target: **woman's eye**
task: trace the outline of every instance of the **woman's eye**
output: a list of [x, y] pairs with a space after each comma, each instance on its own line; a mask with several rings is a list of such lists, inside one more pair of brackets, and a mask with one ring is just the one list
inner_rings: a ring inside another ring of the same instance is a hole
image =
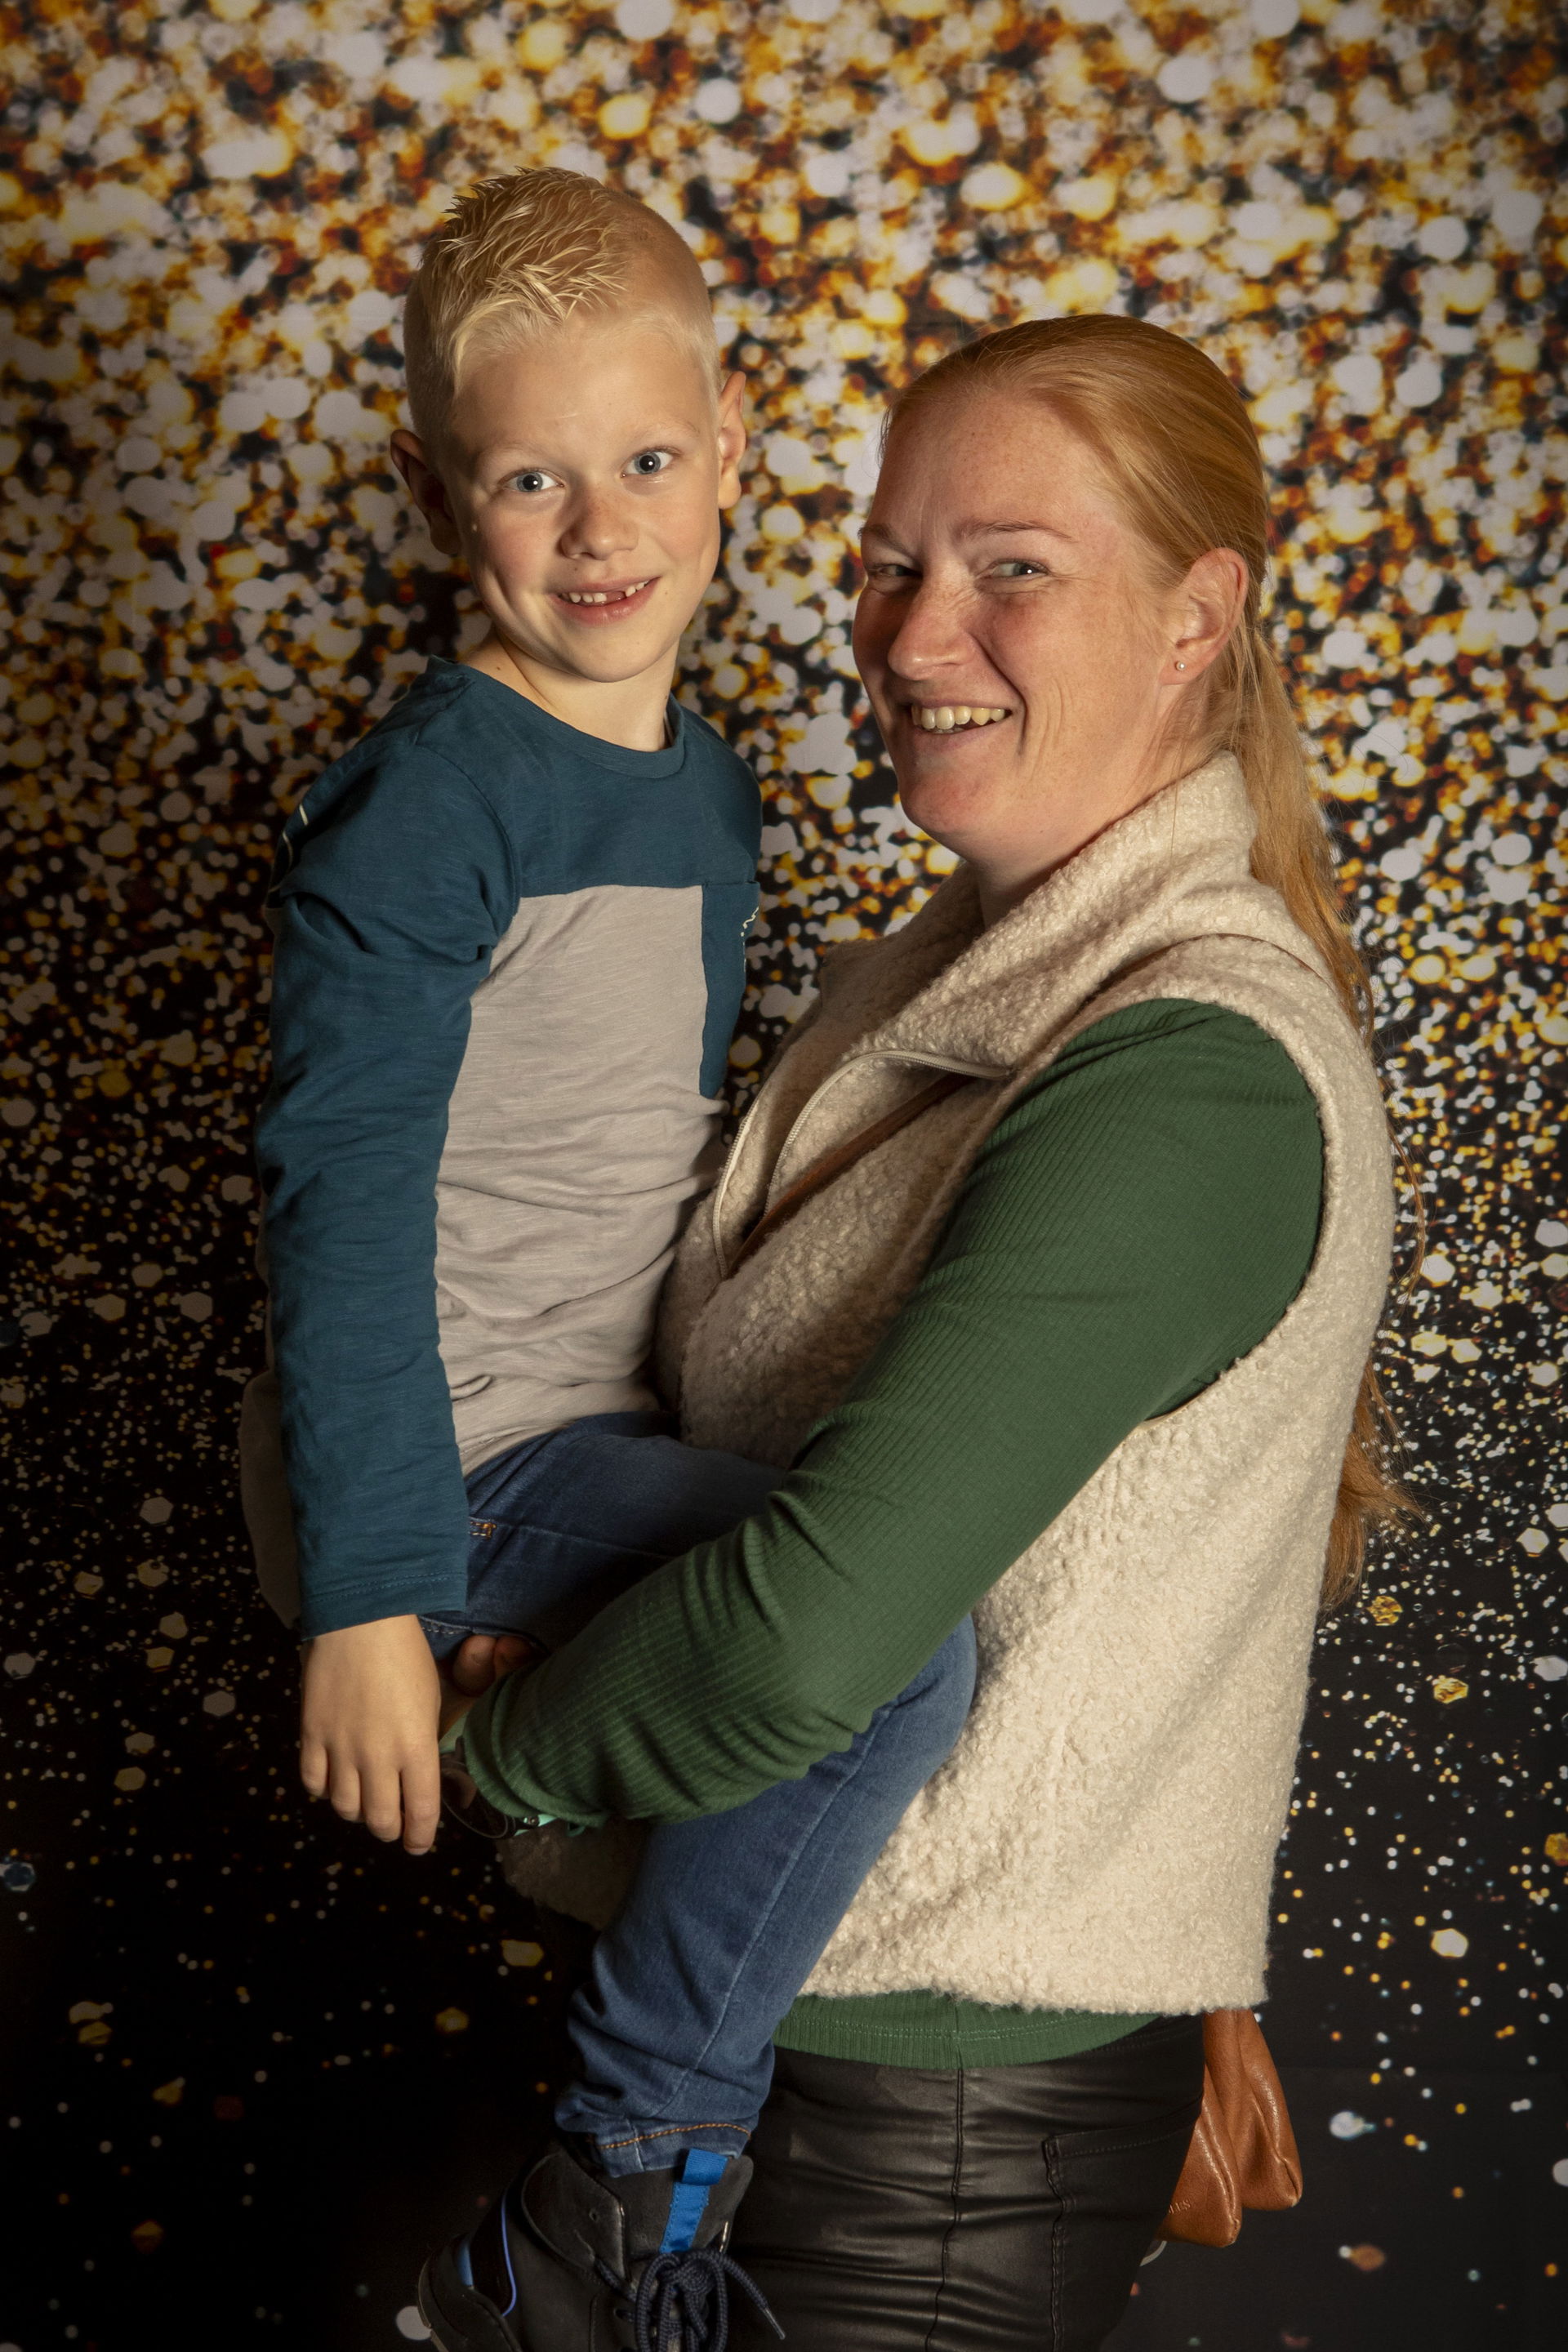
[[535, 494], [551, 486], [552, 478], [541, 469], [531, 469], [512, 478], [512, 488], [527, 494]]
[[662, 449], [651, 449], [639, 453], [632, 461], [628, 470], [638, 476], [646, 478], [656, 476], [668, 469], [673, 461], [673, 452]]
[[1046, 567], [1026, 559], [1007, 559], [994, 566], [994, 576], [1000, 578], [1021, 578], [1030, 576], [1046, 576]]

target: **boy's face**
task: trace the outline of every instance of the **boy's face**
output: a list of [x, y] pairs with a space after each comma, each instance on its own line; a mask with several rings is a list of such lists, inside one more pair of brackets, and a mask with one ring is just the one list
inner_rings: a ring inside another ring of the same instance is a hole
[[673, 335], [644, 321], [594, 319], [477, 360], [464, 373], [438, 451], [428, 452], [410, 432], [395, 436], [394, 457], [427, 518], [437, 548], [463, 557], [491, 622], [513, 652], [552, 672], [606, 684], [631, 680], [668, 662], [713, 576], [720, 546], [719, 512], [739, 498], [742, 377], [732, 374], [716, 403], [696, 358]]

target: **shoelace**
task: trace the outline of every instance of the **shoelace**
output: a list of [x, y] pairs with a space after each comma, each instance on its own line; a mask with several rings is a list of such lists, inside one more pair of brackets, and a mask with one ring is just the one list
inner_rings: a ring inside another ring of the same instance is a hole
[[784, 2334], [758, 2286], [737, 2263], [717, 2247], [656, 2254], [647, 2262], [639, 2283], [634, 2310], [637, 2352], [724, 2352], [728, 2340], [729, 2283], [734, 2281], [781, 2341]]

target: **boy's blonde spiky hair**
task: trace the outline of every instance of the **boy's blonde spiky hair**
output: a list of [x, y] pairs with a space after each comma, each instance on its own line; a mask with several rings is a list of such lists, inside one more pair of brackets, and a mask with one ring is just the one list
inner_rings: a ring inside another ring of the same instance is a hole
[[459, 196], [432, 238], [409, 290], [405, 320], [405, 366], [413, 427], [428, 447], [438, 440], [466, 359], [533, 338], [580, 315], [627, 302], [632, 315], [665, 320], [717, 386], [718, 355], [707, 289], [696, 260], [677, 231], [650, 208], [581, 173], [544, 167], [482, 181]]

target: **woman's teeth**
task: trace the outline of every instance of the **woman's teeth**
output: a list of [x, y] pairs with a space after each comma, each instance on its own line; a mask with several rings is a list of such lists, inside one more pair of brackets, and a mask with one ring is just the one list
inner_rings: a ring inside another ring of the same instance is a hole
[[578, 604], [602, 604], [625, 600], [637, 593], [650, 583], [645, 580], [620, 589], [603, 592], [559, 592], [566, 601]]
[[1005, 709], [963, 706], [931, 706], [910, 705], [909, 710], [911, 722], [923, 731], [953, 731], [960, 729], [983, 726], [1005, 719], [1009, 714]]

